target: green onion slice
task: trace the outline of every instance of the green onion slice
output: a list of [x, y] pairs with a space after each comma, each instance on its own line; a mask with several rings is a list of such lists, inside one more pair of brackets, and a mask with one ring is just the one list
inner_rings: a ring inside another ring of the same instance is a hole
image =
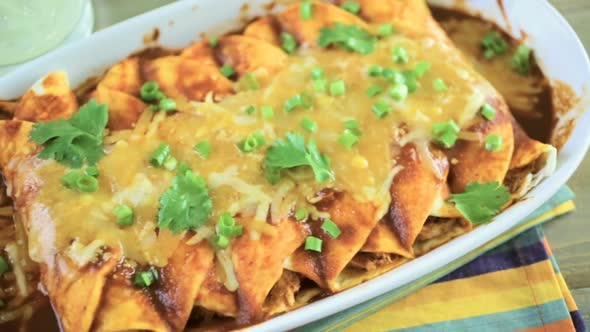
[[318, 79], [313, 82], [314, 90], [317, 92], [321, 93], [325, 93], [327, 89], [328, 81], [325, 79]]
[[300, 15], [303, 20], [308, 20], [312, 18], [313, 12], [312, 2], [309, 0], [305, 0], [301, 2], [300, 9]]
[[336, 223], [329, 219], [325, 219], [322, 224], [321, 228], [328, 233], [331, 237], [335, 239], [338, 238], [341, 233], [341, 231], [337, 225]]
[[241, 151], [246, 153], [251, 152], [261, 147], [266, 144], [266, 141], [263, 135], [259, 132], [255, 132], [247, 137], [246, 139], [239, 142], [237, 146]]
[[117, 224], [124, 227], [132, 225], [134, 221], [134, 213], [132, 209], [132, 208], [127, 205], [122, 204], [116, 206], [113, 211], [117, 219]]
[[441, 92], [443, 92], [448, 90], [448, 88], [445, 82], [440, 78], [438, 78], [433, 81], [433, 87], [436, 91]]
[[232, 78], [230, 77], [234, 76], [235, 72], [234, 68], [230, 65], [228, 64], [226, 64], [219, 68], [221, 74], [227, 78]]
[[392, 108], [390, 104], [386, 101], [382, 99], [373, 104], [371, 109], [374, 114], [379, 118], [383, 118], [392, 111]]
[[496, 114], [496, 110], [494, 107], [487, 103], [485, 103], [482, 108], [481, 111], [482, 116], [486, 119], [491, 121], [492, 120], [494, 119]]
[[150, 161], [151, 164], [156, 167], [161, 167], [170, 155], [170, 145], [164, 142], [161, 142], [159, 146], [157, 148], [152, 154]]
[[309, 215], [308, 211], [304, 208], [298, 208], [295, 213], [295, 219], [299, 221], [301, 221], [307, 219]]
[[392, 24], [388, 23], [383, 23], [378, 26], [377, 34], [382, 37], [387, 37], [393, 35], [394, 31], [394, 28]]
[[502, 146], [502, 137], [498, 135], [494, 134], [491, 134], [486, 137], [485, 142], [485, 148], [486, 150], [495, 152], [501, 150]]
[[313, 133], [317, 131], [318, 127], [317, 123], [313, 120], [309, 118], [305, 117], [301, 120], [300, 125], [301, 127], [311, 133]]
[[346, 92], [346, 86], [344, 81], [342, 80], [337, 80], [330, 83], [329, 91], [331, 96], [341, 96], [345, 94]]
[[345, 1], [340, 7], [345, 10], [351, 13], [356, 15], [357, 14], [360, 12], [361, 6], [358, 2], [354, 1]]
[[95, 192], [99, 189], [99, 184], [98, 180], [94, 177], [89, 175], [83, 174], [77, 178], [76, 183], [76, 187], [79, 191], [84, 192]]
[[160, 92], [158, 83], [154, 81], [148, 81], [141, 86], [140, 93], [141, 99], [148, 102], [151, 101], [157, 100], [158, 94]]
[[325, 78], [324, 77], [324, 69], [320, 67], [313, 67], [311, 71], [311, 76], [313, 80], [317, 80]]
[[400, 64], [404, 64], [408, 62], [409, 60], [409, 56], [407, 52], [404, 47], [399, 46], [397, 46], [393, 48], [392, 53], [392, 60], [397, 63]]
[[437, 142], [445, 148], [449, 148], [453, 147], [458, 137], [457, 135], [460, 131], [460, 127], [456, 124], [454, 120], [450, 120], [446, 122], [437, 123], [432, 126], [432, 134]]
[[381, 86], [377, 85], [371, 85], [373, 86], [369, 86], [365, 91], [365, 94], [369, 97], [373, 97], [379, 94], [383, 91], [383, 88]]
[[262, 106], [260, 111], [262, 116], [265, 120], [270, 120], [274, 118], [274, 110], [272, 106], [264, 105], [266, 106]]
[[381, 66], [377, 65], [372, 65], [368, 68], [368, 72], [369, 76], [373, 77], [377, 77], [381, 75], [384, 69]]
[[205, 159], [210, 155], [212, 151], [212, 147], [209, 141], [208, 140], [204, 140], [199, 142], [194, 146], [194, 149], [196, 153], [203, 159]]
[[346, 149], [350, 150], [354, 147], [353, 146], [357, 144], [360, 138], [349, 130], [347, 128], [340, 136], [338, 140], [338, 143], [345, 147]]
[[297, 49], [297, 43], [293, 35], [290, 34], [286, 32], [282, 32], [280, 35], [281, 42], [281, 46], [284, 51], [289, 54], [293, 54]]
[[322, 240], [314, 236], [308, 236], [306, 239], [305, 246], [305, 250], [309, 250], [319, 252], [323, 251], [322, 250]]
[[402, 101], [406, 99], [408, 97], [409, 91], [408, 87], [404, 84], [396, 84], [389, 90], [389, 94], [394, 100], [398, 101]]

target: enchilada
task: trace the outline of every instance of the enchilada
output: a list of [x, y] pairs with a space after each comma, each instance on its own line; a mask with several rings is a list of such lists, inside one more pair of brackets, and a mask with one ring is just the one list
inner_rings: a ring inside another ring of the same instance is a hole
[[[203, 41], [178, 52], [154, 58], [133, 56], [110, 69], [93, 92], [81, 99], [82, 109], [71, 92], [64, 74], [51, 74], [22, 98], [11, 121], [2, 121], [2, 169], [14, 200], [16, 213], [27, 231], [30, 256], [41, 265], [43, 284], [65, 330], [118, 330], [123, 329], [182, 330], [191, 314], [200, 317], [234, 317], [236, 324], [250, 324], [304, 304], [316, 297], [345, 289], [390, 269], [470, 229], [473, 223], [487, 222], [503, 206], [522, 195], [550, 166], [554, 148], [527, 138], [513, 118], [501, 96], [465, 60], [437, 26], [423, 3], [360, 1], [359, 16], [329, 4], [307, 3], [292, 5], [275, 16], [262, 18], [248, 25], [242, 34]], [[87, 132], [71, 139], [67, 148], [90, 148], [91, 154], [56, 148], [61, 136], [42, 132], [45, 127], [66, 124]], [[488, 198], [490, 205], [477, 207], [459, 202], [473, 192]], [[123, 205], [133, 212], [132, 224], [121, 223], [115, 210]], [[36, 107], [47, 94], [63, 113], [48, 112], [53, 107]], [[93, 136], [91, 142], [76, 143], [78, 136]], [[144, 90], [164, 95], [150, 100]], [[72, 173], [76, 180], [73, 186], [63, 179]], [[82, 305], [78, 294], [89, 294]], [[96, 128], [83, 128], [88, 121]]]

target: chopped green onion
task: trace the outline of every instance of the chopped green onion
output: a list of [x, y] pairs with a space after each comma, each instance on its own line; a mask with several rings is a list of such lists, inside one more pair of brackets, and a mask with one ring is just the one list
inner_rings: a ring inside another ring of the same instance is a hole
[[243, 225], [237, 225], [235, 220], [230, 212], [225, 212], [220, 216], [219, 221], [217, 226], [219, 235], [224, 236], [228, 238], [239, 236], [243, 233]]
[[209, 39], [209, 43], [210, 47], [215, 48], [218, 46], [218, 39], [216, 37], [212, 37]]
[[84, 192], [95, 192], [99, 189], [99, 184], [98, 180], [94, 177], [89, 175], [83, 174], [76, 180], [76, 187], [79, 191]]
[[90, 166], [86, 168], [85, 173], [86, 174], [90, 176], [96, 177], [95, 178], [99, 176], [99, 172], [96, 166]]
[[214, 246], [219, 249], [226, 249], [229, 245], [229, 239], [227, 236], [221, 235], [216, 235], [212, 238], [213, 246]]
[[394, 31], [394, 28], [392, 24], [388, 23], [383, 23], [378, 26], [378, 30], [377, 32], [379, 36], [383, 37], [387, 37], [393, 35]]
[[347, 128], [340, 136], [338, 140], [338, 143], [346, 148], [346, 149], [351, 150], [354, 145], [358, 143], [359, 139], [356, 135], [349, 130]]
[[363, 134], [362, 133], [360, 129], [360, 125], [358, 121], [354, 120], [348, 120], [344, 122], [344, 127], [352, 133], [357, 136], [361, 136]]
[[69, 189], [76, 189], [76, 184], [77, 180], [80, 176], [80, 173], [75, 171], [70, 171], [65, 175], [60, 178], [60, 181], [63, 186]]
[[371, 109], [374, 114], [379, 118], [383, 118], [384, 117], [392, 111], [392, 108], [390, 104], [385, 101], [385, 100], [382, 99], [373, 104]]
[[140, 93], [141, 99], [148, 102], [151, 101], [157, 100], [158, 92], [160, 92], [158, 83], [154, 81], [148, 81], [141, 86]]
[[388, 69], [383, 70], [382, 76], [383, 76], [385, 80], [389, 83], [401, 84], [405, 84], [405, 79], [404, 75], [400, 72], [396, 70], [388, 68]]
[[501, 150], [502, 146], [502, 137], [498, 135], [494, 134], [491, 134], [486, 137], [485, 142], [485, 149], [489, 151], [497, 151]]
[[198, 142], [194, 147], [195, 152], [203, 159], [205, 159], [209, 156], [212, 151], [212, 147], [207, 139], [202, 141]]
[[260, 112], [261, 110], [262, 117], [266, 120], [270, 120], [274, 118], [274, 110], [272, 106], [264, 105], [266, 106], [262, 106]]
[[432, 133], [436, 141], [445, 148], [449, 148], [453, 147], [458, 137], [457, 135], [460, 131], [460, 127], [452, 120], [445, 122], [437, 123], [432, 126]]
[[159, 279], [159, 276], [157, 270], [153, 267], [152, 266], [149, 270], [145, 271], [139, 271], [135, 273], [134, 282], [133, 282], [135, 286], [144, 288], [149, 286]]
[[396, 84], [389, 90], [389, 94], [394, 100], [398, 101], [402, 101], [405, 100], [408, 96], [409, 91], [407, 86], [404, 84]]
[[337, 225], [336, 223], [329, 219], [325, 219], [322, 224], [321, 228], [328, 233], [331, 237], [335, 239], [338, 238], [341, 233], [341, 231]]
[[315, 91], [318, 92], [322, 93], [326, 92], [328, 83], [329, 82], [325, 79], [318, 79], [313, 82], [314, 88]]
[[484, 57], [489, 60], [493, 58], [498, 55], [504, 54], [508, 49], [508, 43], [504, 40], [500, 34], [494, 31], [491, 31], [483, 38], [480, 44], [484, 51]]
[[400, 46], [396, 46], [392, 51], [392, 57], [393, 61], [399, 64], [404, 64], [408, 62], [409, 60], [409, 56], [407, 52], [404, 48]]
[[419, 83], [418, 83], [416, 74], [414, 70], [403, 71], [404, 80], [404, 84], [408, 87], [408, 92], [412, 93], [416, 92], [419, 86]]
[[344, 81], [342, 80], [337, 80], [330, 83], [329, 91], [331, 96], [341, 96], [345, 94], [346, 90], [346, 86]]
[[345, 1], [340, 7], [345, 10], [353, 14], [358, 14], [361, 8], [361, 6], [358, 2], [352, 1]]
[[290, 34], [286, 32], [282, 32], [280, 35], [281, 42], [281, 46], [284, 51], [289, 54], [293, 54], [296, 51], [297, 47], [297, 43], [293, 35]]
[[166, 160], [167, 160], [170, 155], [170, 145], [164, 142], [161, 142], [160, 144], [152, 154], [150, 161], [151, 164], [156, 167], [161, 167]]
[[300, 125], [301, 127], [306, 130], [312, 133], [316, 132], [318, 128], [318, 126], [316, 122], [309, 118], [305, 117], [301, 120]]
[[219, 69], [221, 74], [225, 77], [227, 78], [231, 78], [235, 73], [235, 71], [231, 65], [227, 64], [225, 65], [224, 65]]
[[308, 211], [304, 208], [298, 208], [295, 213], [295, 219], [299, 221], [301, 221], [307, 219], [309, 215]]
[[316, 237], [312, 236], [308, 236], [306, 239], [305, 246], [305, 250], [310, 250], [318, 252], [322, 252], [322, 240]]
[[425, 74], [431, 67], [432, 66], [430, 62], [422, 61], [418, 62], [417, 62], [413, 70], [417, 77], [418, 78], [422, 78]]
[[0, 256], [0, 276], [6, 272], [10, 271], [11, 270], [10, 266], [6, 260], [3, 256]]
[[256, 77], [253, 73], [246, 73], [242, 79], [243, 82], [246, 87], [250, 90], [256, 90], [260, 88], [259, 82], [258, 81]]
[[313, 80], [317, 80], [325, 78], [324, 77], [324, 69], [320, 67], [313, 67], [311, 71], [311, 76]]
[[171, 156], [164, 162], [163, 167], [168, 170], [171, 171], [175, 170], [178, 164], [178, 163], [177, 159]]
[[0, 299], [0, 308], [4, 308], [6, 306], [6, 302], [4, 300]]
[[365, 94], [370, 97], [373, 97], [379, 94], [383, 91], [383, 88], [381, 86], [375, 85], [371, 85], [373, 86], [370, 86], [366, 89]]
[[246, 114], [250, 115], [254, 114], [256, 110], [255, 106], [251, 105], [247, 107], [245, 111], [246, 113]]
[[177, 106], [176, 101], [170, 98], [164, 98], [162, 99], [161, 99], [158, 105], [158, 108], [159, 110], [167, 112], [168, 111], [172, 111], [176, 109]]
[[247, 137], [246, 139], [238, 143], [238, 147], [241, 151], [246, 153], [251, 152], [263, 146], [266, 142], [263, 135], [259, 132], [255, 132]]
[[531, 49], [524, 45], [520, 45], [517, 49], [511, 60], [511, 68], [521, 75], [525, 76], [529, 74], [531, 68], [531, 64], [530, 60], [531, 56]]
[[368, 72], [369, 76], [373, 77], [377, 77], [381, 75], [383, 71], [383, 67], [382, 67], [378, 65], [372, 65], [368, 68]]
[[123, 226], [123, 227], [132, 225], [134, 220], [134, 213], [132, 209], [132, 208], [127, 205], [122, 204], [115, 207], [113, 211], [117, 219], [117, 223], [119, 226]]
[[438, 78], [433, 81], [433, 87], [436, 91], [441, 92], [449, 90], [445, 82], [440, 78]]
[[303, 92], [302, 92], [290, 98], [285, 102], [284, 107], [285, 111], [290, 112], [294, 110], [294, 109], [298, 107], [302, 107], [306, 109], [308, 109], [312, 106], [313, 102], [313, 100], [310, 94]]
[[485, 103], [482, 108], [481, 113], [484, 118], [491, 121], [492, 120], [495, 118], [496, 111], [494, 107], [487, 103]]
[[300, 9], [300, 15], [303, 20], [308, 20], [312, 18], [313, 13], [312, 2], [308, 0], [305, 0], [301, 2]]

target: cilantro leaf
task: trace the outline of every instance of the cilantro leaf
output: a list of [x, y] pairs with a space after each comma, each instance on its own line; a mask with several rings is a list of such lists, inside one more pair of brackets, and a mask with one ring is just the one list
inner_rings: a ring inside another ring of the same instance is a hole
[[320, 153], [314, 140], [311, 138], [308, 144], [308, 149], [309, 153], [306, 158], [313, 171], [315, 175], [315, 180], [320, 183], [325, 181], [334, 179], [334, 175], [330, 168], [330, 158]]
[[489, 222], [500, 210], [502, 206], [508, 202], [511, 197], [507, 187], [503, 186], [498, 182], [488, 182], [484, 183], [472, 182], [466, 186], [465, 192], [458, 194], [452, 194], [451, 202], [455, 203], [456, 208], [460, 211], [462, 215], [472, 223], [477, 225]]
[[303, 135], [296, 133], [287, 133], [285, 140], [276, 140], [273, 145], [269, 148], [265, 157], [265, 168], [267, 180], [272, 184], [279, 182], [281, 177], [280, 172], [282, 169], [291, 168], [299, 166], [310, 166], [314, 172], [316, 181], [321, 182], [334, 179], [334, 175], [330, 168], [330, 159], [326, 156], [320, 153], [314, 140], [311, 138], [306, 148], [305, 143], [305, 139]]
[[335, 22], [331, 27], [322, 27], [320, 31], [320, 35], [317, 42], [320, 47], [327, 47], [332, 44], [337, 45], [351, 51], [355, 51], [364, 55], [372, 53], [374, 50], [377, 38], [366, 31], [355, 25], [347, 25]]
[[160, 208], [158, 216], [158, 223], [159, 227], [168, 228], [174, 233], [178, 233], [185, 230], [194, 229], [198, 228], [204, 225], [211, 215], [212, 209], [212, 201], [209, 196], [205, 181], [190, 170], [183, 168], [173, 180], [172, 186], [160, 196]]
[[58, 162], [69, 166], [73, 168], [80, 168], [85, 164], [94, 165], [104, 156], [103, 145], [103, 132], [108, 121], [108, 107], [104, 104], [100, 105], [96, 100], [92, 99], [86, 104], [81, 107], [79, 111], [68, 120], [60, 119], [44, 123], [35, 123], [29, 137], [31, 141], [44, 146], [44, 149], [37, 155], [42, 159], [48, 159], [53, 158]]

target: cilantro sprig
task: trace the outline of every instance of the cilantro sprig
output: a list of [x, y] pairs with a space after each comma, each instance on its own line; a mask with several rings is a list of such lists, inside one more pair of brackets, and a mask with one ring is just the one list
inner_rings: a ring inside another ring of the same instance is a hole
[[279, 182], [281, 178], [281, 170], [301, 166], [310, 166], [314, 173], [316, 182], [323, 182], [335, 179], [333, 172], [330, 169], [330, 158], [320, 152], [314, 140], [310, 139], [306, 148], [304, 136], [298, 133], [286, 133], [286, 137], [284, 140], [280, 139], [276, 140], [273, 145], [269, 148], [265, 157], [265, 167], [266, 177], [269, 183], [274, 184]]
[[48, 122], [35, 124], [29, 136], [30, 140], [39, 145], [43, 145], [44, 149], [39, 153], [38, 157], [42, 159], [48, 159], [53, 158], [58, 162], [74, 168], [80, 168], [85, 164], [94, 165], [104, 156], [103, 143], [103, 133], [108, 121], [108, 107], [104, 104], [99, 104], [94, 98], [84, 105], [69, 119], [60, 119]]
[[465, 192], [458, 194], [453, 194], [450, 200], [466, 219], [472, 223], [477, 225], [489, 222], [511, 198], [508, 188], [502, 185], [498, 182], [488, 182], [484, 183], [472, 182], [466, 186]]
[[319, 37], [317, 42], [320, 47], [327, 47], [331, 45], [336, 45], [342, 47], [347, 50], [357, 52], [363, 54], [363, 55], [372, 53], [374, 51], [377, 38], [361, 28], [355, 25], [348, 25], [336, 22], [330, 28], [328, 26], [321, 28]]
[[211, 215], [213, 206], [211, 198], [209, 196], [205, 180], [185, 167], [179, 167], [178, 175], [173, 180], [172, 185], [167, 191], [163, 193], [160, 199], [160, 208], [158, 216], [158, 223], [160, 227], [169, 228], [174, 234], [186, 230], [199, 228], [205, 224]]

